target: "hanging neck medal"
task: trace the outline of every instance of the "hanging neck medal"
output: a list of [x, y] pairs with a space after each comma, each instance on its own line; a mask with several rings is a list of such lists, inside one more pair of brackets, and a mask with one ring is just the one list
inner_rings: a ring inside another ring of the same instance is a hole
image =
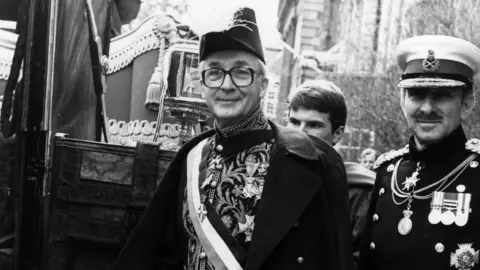
[[419, 172], [422, 168], [420, 161], [417, 165], [416, 171], [402, 183], [403, 185], [403, 189], [408, 192], [407, 199], [408, 203], [407, 205], [407, 209], [403, 211], [404, 217], [399, 221], [398, 226], [398, 232], [402, 235], [406, 235], [410, 233], [412, 229], [413, 225], [412, 221], [410, 218], [413, 213], [410, 209], [411, 209], [411, 204], [413, 200], [413, 194], [416, 184], [420, 179], [418, 176]]
[[[400, 188], [397, 181], [398, 168], [402, 160], [401, 158], [396, 164], [392, 176], [391, 186], [392, 194], [392, 199], [396, 205], [401, 205], [407, 202], [407, 208], [403, 212], [403, 218], [399, 221], [398, 226], [398, 232], [402, 235], [407, 235], [411, 232], [413, 225], [411, 218], [413, 212], [411, 209], [415, 191], [415, 187], [418, 181], [420, 181], [419, 172], [424, 168], [423, 163], [419, 162], [418, 161], [416, 169], [410, 177], [406, 177], [406, 180], [402, 183], [403, 187]], [[398, 203], [394, 196], [397, 196], [401, 198], [405, 198], [406, 199]]]

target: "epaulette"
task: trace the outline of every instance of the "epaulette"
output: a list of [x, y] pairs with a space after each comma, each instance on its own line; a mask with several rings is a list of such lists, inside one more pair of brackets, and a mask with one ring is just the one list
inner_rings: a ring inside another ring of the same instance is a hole
[[406, 146], [400, 149], [396, 150], [392, 150], [379, 156], [375, 162], [373, 166], [373, 170], [377, 169], [378, 168], [384, 163], [392, 160], [407, 154], [409, 153], [409, 145], [407, 144]]
[[473, 138], [469, 140], [468, 140], [465, 145], [465, 148], [470, 151], [475, 153], [480, 154], [480, 139]]

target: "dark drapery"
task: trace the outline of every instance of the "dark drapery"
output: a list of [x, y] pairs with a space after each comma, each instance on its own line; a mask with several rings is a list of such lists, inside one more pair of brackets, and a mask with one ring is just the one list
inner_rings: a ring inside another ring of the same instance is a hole
[[[95, 122], [96, 98], [93, 83], [92, 68], [90, 55], [88, 38], [89, 32], [87, 20], [85, 13], [85, 1], [73, 0], [63, 0], [59, 2], [55, 64], [54, 70], [55, 74], [55, 79], [53, 92], [52, 125], [52, 130], [54, 133], [58, 132], [67, 133], [70, 137], [88, 140], [94, 140], [96, 127]], [[101, 0], [94, 0], [92, 2], [99, 35], [103, 39], [106, 28], [107, 16], [110, 2]]]

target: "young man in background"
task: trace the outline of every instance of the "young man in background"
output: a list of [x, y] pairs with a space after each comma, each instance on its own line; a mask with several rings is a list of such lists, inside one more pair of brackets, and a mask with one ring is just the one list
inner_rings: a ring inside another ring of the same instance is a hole
[[[344, 133], [345, 126], [347, 115], [347, 108], [344, 96], [339, 87], [329, 81], [323, 80], [315, 80], [313, 81], [308, 81], [299, 86], [289, 97], [289, 121], [288, 126], [319, 138], [333, 146], [340, 141]], [[372, 189], [375, 177], [375, 173], [354, 162], [345, 162], [345, 167], [349, 192], [350, 212], [350, 217], [352, 228], [354, 259], [355, 261], [358, 257], [360, 242], [359, 237], [359, 233], [363, 225], [368, 207], [370, 194]]]

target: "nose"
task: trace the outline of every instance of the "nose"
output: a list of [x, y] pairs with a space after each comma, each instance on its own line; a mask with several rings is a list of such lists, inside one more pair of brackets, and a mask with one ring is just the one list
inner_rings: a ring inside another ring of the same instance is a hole
[[230, 90], [235, 89], [235, 86], [230, 75], [229, 74], [225, 74], [225, 76], [222, 86], [221, 84], [221, 89], [224, 90]]
[[423, 113], [427, 114], [433, 111], [434, 110], [434, 106], [433, 101], [431, 96], [427, 96], [424, 101], [420, 108], [420, 109]]

